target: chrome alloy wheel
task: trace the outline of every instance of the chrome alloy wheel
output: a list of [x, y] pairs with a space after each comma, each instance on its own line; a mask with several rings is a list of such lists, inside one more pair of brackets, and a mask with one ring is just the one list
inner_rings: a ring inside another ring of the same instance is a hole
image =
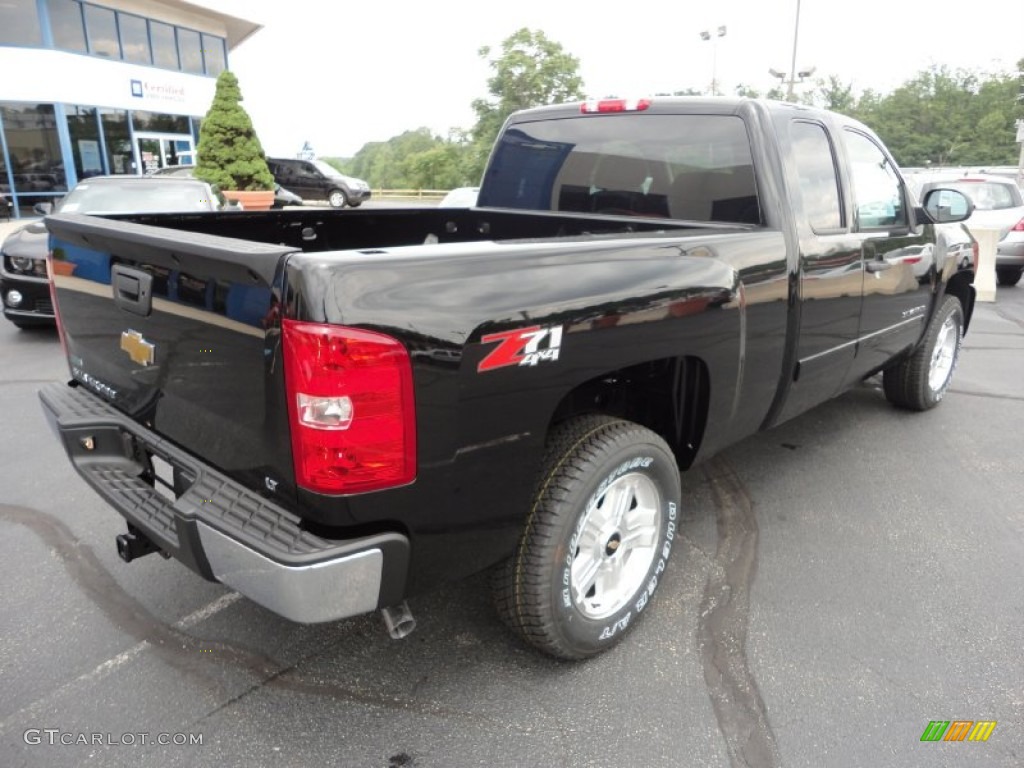
[[600, 619], [618, 612], [639, 590], [657, 553], [656, 547], [661, 523], [662, 498], [655, 484], [647, 475], [631, 472], [616, 479], [589, 505], [578, 528], [571, 570], [572, 597], [576, 608], [588, 619]]
[[944, 387], [952, 373], [956, 360], [959, 333], [954, 316], [949, 315], [939, 330], [929, 367], [928, 380], [928, 385], [933, 392], [938, 392]]

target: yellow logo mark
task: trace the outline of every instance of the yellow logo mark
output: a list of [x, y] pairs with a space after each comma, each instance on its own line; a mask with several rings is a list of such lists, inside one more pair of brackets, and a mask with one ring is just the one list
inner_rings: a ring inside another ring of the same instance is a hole
[[153, 365], [155, 345], [145, 340], [141, 333], [128, 329], [121, 334], [120, 349], [128, 353], [131, 360], [136, 363], [144, 366]]
[[978, 721], [968, 737], [968, 741], [987, 741], [997, 724], [997, 721]]

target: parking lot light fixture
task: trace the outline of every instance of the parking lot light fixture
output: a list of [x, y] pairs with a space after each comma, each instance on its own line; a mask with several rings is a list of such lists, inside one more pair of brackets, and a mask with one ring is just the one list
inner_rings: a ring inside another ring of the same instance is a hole
[[718, 91], [717, 76], [717, 40], [726, 36], [728, 28], [724, 25], [719, 25], [713, 32], [710, 30], [704, 30], [700, 32], [700, 39], [706, 42], [710, 41], [712, 44], [712, 69], [711, 92], [713, 96], [719, 95]]

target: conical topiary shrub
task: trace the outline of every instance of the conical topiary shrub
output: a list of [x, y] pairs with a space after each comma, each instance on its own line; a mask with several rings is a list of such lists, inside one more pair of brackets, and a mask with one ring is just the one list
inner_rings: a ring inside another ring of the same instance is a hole
[[275, 181], [266, 163], [264, 153], [249, 116], [241, 105], [242, 97], [237, 78], [232, 72], [225, 70], [217, 77], [215, 97], [201, 125], [195, 176], [225, 191], [274, 190]]

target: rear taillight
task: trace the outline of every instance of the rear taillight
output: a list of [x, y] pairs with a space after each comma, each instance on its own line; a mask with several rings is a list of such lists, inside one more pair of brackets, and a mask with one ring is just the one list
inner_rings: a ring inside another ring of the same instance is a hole
[[70, 360], [63, 326], [58, 305], [56, 288], [54, 276], [55, 274], [53, 266], [53, 255], [52, 251], [48, 251], [46, 262], [48, 279], [48, 285], [51, 298], [51, 302], [54, 313], [56, 326], [64, 355], [70, 367]]
[[974, 240], [971, 245], [972, 249], [972, 268], [977, 274], [978, 270], [979, 258], [980, 250], [978, 242]]
[[416, 475], [416, 432], [411, 364], [405, 346], [389, 336], [354, 328], [284, 319], [282, 323], [284, 371], [297, 485], [313, 492], [328, 494], [347, 494], [377, 490], [411, 483]]
[[1011, 228], [1011, 231], [1020, 232], [1024, 232], [1024, 218], [1022, 218], [1015, 226]]
[[643, 111], [649, 108], [651, 104], [650, 99], [602, 99], [600, 100], [591, 100], [582, 103], [580, 109], [581, 113], [608, 113], [634, 111]]

